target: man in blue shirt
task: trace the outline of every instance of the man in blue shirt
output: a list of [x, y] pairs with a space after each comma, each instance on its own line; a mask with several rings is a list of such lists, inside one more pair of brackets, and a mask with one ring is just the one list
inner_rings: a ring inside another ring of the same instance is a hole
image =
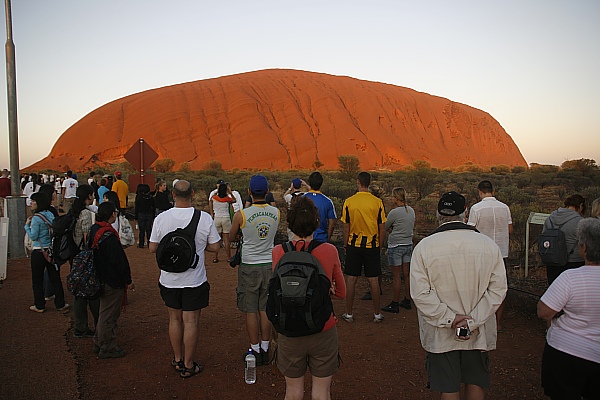
[[329, 241], [333, 233], [336, 220], [337, 219], [333, 202], [326, 196], [320, 192], [323, 181], [323, 177], [319, 172], [315, 171], [309, 177], [308, 182], [310, 189], [305, 195], [313, 201], [319, 212], [319, 226], [313, 234], [313, 239], [325, 242]]

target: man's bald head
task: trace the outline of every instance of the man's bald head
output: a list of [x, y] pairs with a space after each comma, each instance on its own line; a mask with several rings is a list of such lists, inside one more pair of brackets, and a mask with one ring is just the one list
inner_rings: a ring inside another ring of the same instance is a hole
[[191, 183], [185, 180], [180, 180], [175, 183], [175, 184], [173, 188], [173, 192], [174, 194], [177, 198], [191, 200], [193, 193], [193, 189]]

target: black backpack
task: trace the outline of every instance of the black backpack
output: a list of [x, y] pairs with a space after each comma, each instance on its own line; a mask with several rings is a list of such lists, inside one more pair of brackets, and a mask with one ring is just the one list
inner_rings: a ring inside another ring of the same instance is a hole
[[576, 244], [569, 252], [566, 245], [566, 238], [564, 233], [561, 229], [566, 223], [576, 217], [576, 215], [558, 226], [555, 226], [549, 216], [550, 227], [543, 231], [538, 238], [538, 251], [540, 255], [542, 263], [547, 266], [554, 267], [560, 267], [566, 265], [568, 262], [569, 257], [574, 251]]
[[55, 264], [59, 265], [59, 266], [72, 259], [79, 253], [80, 246], [74, 242], [73, 234], [77, 220], [70, 210], [68, 213], [57, 217], [53, 220], [52, 225], [51, 245], [52, 255]]
[[199, 257], [196, 253], [195, 237], [201, 214], [200, 210], [194, 209], [194, 213], [190, 223], [184, 228], [179, 228], [174, 231], [170, 232], [161, 239], [156, 254], [156, 259], [159, 267], [162, 271], [179, 273], [183, 272], [191, 268], [195, 269], [199, 261]]
[[311, 335], [321, 332], [333, 312], [333, 305], [329, 294], [331, 283], [319, 261], [310, 253], [323, 242], [313, 240], [305, 250], [304, 246], [300, 251], [296, 251], [292, 241], [281, 244], [285, 253], [276, 265], [269, 283], [266, 313], [277, 332], [288, 337], [295, 337]]

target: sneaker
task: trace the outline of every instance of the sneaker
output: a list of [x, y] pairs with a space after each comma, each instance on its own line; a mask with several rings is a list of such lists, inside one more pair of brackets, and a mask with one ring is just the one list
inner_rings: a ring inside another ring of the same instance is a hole
[[65, 311], [69, 309], [70, 305], [67, 303], [65, 303], [63, 307], [57, 308], [58, 311]]
[[90, 329], [89, 329], [85, 332], [74, 331], [74, 337], [77, 338], [93, 338], [95, 334], [95, 332]]
[[383, 321], [384, 318], [383, 315], [379, 314], [375, 314], [377, 315], [374, 315], [374, 321], [375, 323], [379, 323]]
[[346, 313], [345, 313], [341, 315], [341, 317], [345, 322], [350, 323], [354, 322], [353, 315], [349, 315]]
[[32, 311], [39, 313], [42, 313], [46, 310], [44, 309], [38, 309], [35, 305], [31, 305], [29, 309]]
[[120, 358], [125, 356], [126, 355], [126, 351], [124, 349], [116, 348], [110, 351], [104, 351], [100, 350], [98, 354], [99, 359], [116, 358]]
[[55, 299], [55, 295], [50, 296], [46, 297], [45, 296], [45, 301], [51, 301]]
[[382, 311], [393, 313], [399, 313], [399, 303], [394, 301], [393, 301], [388, 305], [386, 306], [381, 308]]
[[[261, 348], [260, 352], [256, 352], [253, 350], [252, 349], [252, 353], [255, 357], [256, 361], [256, 366], [262, 366], [263, 364], [263, 353]], [[243, 354], [243, 358], [245, 361], [245, 358], [248, 354], [248, 352], [246, 352]]]
[[399, 305], [401, 305], [399, 306], [407, 310], [411, 310], [412, 306], [411, 305], [411, 301], [409, 299], [405, 298], [404, 299]]

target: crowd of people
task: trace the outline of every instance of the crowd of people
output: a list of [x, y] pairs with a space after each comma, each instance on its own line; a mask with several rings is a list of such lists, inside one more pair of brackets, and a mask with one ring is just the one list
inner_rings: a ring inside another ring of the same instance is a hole
[[[384, 322], [383, 312], [396, 313], [416, 307], [430, 388], [441, 393], [441, 399], [458, 399], [462, 383], [466, 399], [484, 399], [484, 389], [489, 387], [489, 352], [495, 349], [508, 287], [506, 270], [512, 223], [510, 207], [495, 198], [493, 184], [486, 179], [478, 184], [480, 201], [468, 208], [465, 197], [453, 191], [442, 194], [437, 207], [438, 228], [414, 246], [415, 209], [408, 205], [406, 190], [398, 186], [391, 191], [393, 207], [387, 214], [380, 193], [367, 171], [357, 174], [357, 192], [344, 201], [340, 218], [342, 225], [343, 265], [336, 247], [330, 244], [338, 218], [332, 200], [322, 193], [323, 175], [314, 171], [306, 181], [296, 177], [282, 196], [286, 206], [287, 239], [292, 250], [308, 250], [320, 263], [331, 284], [330, 295], [345, 299], [345, 309], [340, 318], [347, 323], [355, 322], [354, 303], [356, 283], [364, 275], [371, 289], [364, 297], [373, 301], [373, 323]], [[240, 254], [237, 289], [237, 308], [244, 314], [249, 347], [259, 366], [275, 361], [286, 381], [286, 399], [301, 399], [304, 395], [304, 375], [308, 369], [312, 377], [312, 399], [329, 399], [332, 379], [339, 366], [336, 313], [331, 313], [321, 332], [299, 337], [277, 334], [277, 347], [272, 349], [273, 328], [267, 314], [269, 284], [275, 269], [288, 249], [274, 240], [282, 217], [266, 177], [256, 174], [249, 181], [247, 192], [241, 194], [221, 179], [208, 197], [208, 212], [197, 211], [191, 202], [195, 193], [190, 181], [175, 180], [170, 197], [166, 182], [158, 180], [153, 189], [143, 183], [137, 187], [133, 214], [139, 228], [138, 246], [157, 253], [164, 237], [198, 219], [194, 237], [198, 265], [183, 272], [160, 271], [159, 290], [169, 315], [169, 337], [173, 351], [172, 367], [185, 379], [202, 372], [203, 366], [195, 359], [200, 311], [209, 305], [210, 286], [206, 272], [205, 251], [213, 254], [212, 262], [219, 263], [219, 254], [223, 249], [228, 262], [233, 260], [232, 245], [236, 243]], [[33, 242], [31, 261], [34, 302], [30, 310], [44, 313], [46, 301], [52, 299], [57, 309], [68, 310], [60, 275], [60, 267], [47, 258], [52, 221], [61, 213], [72, 213], [76, 221], [73, 238], [79, 248], [92, 248], [105, 288], [97, 300], [74, 298], [74, 336], [94, 338], [94, 350], [100, 358], [122, 358], [126, 351], [117, 346], [115, 327], [128, 290], [134, 288], [127, 256], [123, 249], [122, 217], [127, 207], [129, 188], [118, 170], [113, 177], [91, 174], [87, 184], [80, 185], [70, 170], [64, 177], [31, 175], [22, 187], [28, 198], [29, 216], [24, 230]], [[594, 379], [600, 378], [600, 297], [595, 290], [600, 282], [600, 198], [591, 203], [592, 218], [586, 218], [587, 200], [575, 193], [547, 218], [544, 230], [557, 225], [563, 232], [570, 257], [564, 266], [547, 268], [549, 288], [538, 304], [538, 315], [549, 323], [546, 347], [543, 354], [542, 383], [546, 394], [554, 399], [594, 398]], [[381, 308], [381, 257], [384, 244], [393, 278], [391, 303]], [[88, 323], [88, 307], [94, 319], [93, 329]]]

